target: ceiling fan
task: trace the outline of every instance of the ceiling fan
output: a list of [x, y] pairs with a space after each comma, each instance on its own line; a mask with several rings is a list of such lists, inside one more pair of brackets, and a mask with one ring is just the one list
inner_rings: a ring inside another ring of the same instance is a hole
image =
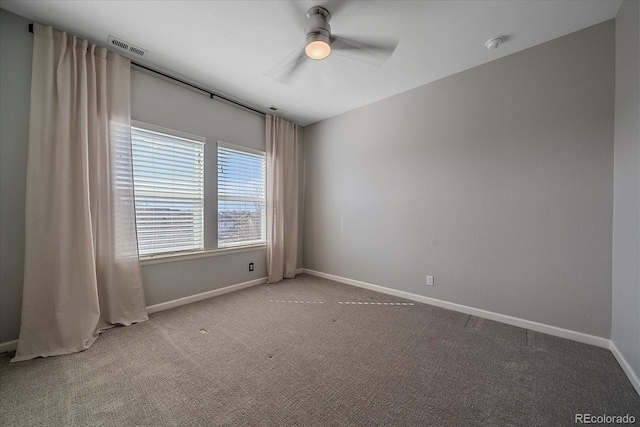
[[327, 9], [321, 6], [313, 6], [306, 13], [307, 20], [305, 42], [263, 74], [269, 77], [274, 77], [280, 81], [286, 81], [297, 71], [302, 63], [308, 60], [320, 61], [334, 54], [354, 60], [378, 67], [382, 66], [394, 51], [397, 45], [397, 41], [378, 41], [374, 43], [368, 40], [360, 40], [333, 35], [330, 24], [331, 14]]

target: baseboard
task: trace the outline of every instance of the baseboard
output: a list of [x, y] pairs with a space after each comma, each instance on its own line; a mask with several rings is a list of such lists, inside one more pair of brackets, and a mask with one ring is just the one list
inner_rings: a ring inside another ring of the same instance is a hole
[[[181, 298], [153, 305], [147, 307], [147, 313], [150, 314], [184, 305], [217, 296], [236, 291], [242, 289], [262, 284], [267, 282], [267, 278], [265, 277], [241, 283], [202, 293]], [[0, 343], [0, 353], [17, 350], [18, 340], [8, 341], [9, 342]], [[303, 272], [301, 268], [297, 270], [298, 275]]]
[[629, 379], [638, 394], [640, 395], [640, 375], [638, 375], [630, 365], [612, 341], [610, 343], [610, 349], [614, 356]]
[[147, 307], [147, 313], [150, 314], [188, 304], [235, 291], [246, 288], [266, 283], [268, 279], [265, 277], [241, 283], [206, 292], [185, 297], [157, 304]]
[[[262, 284], [267, 283], [267, 278], [266, 277], [229, 286], [218, 289], [165, 302], [153, 305], [147, 307], [147, 313], [150, 314], [188, 304], [217, 296], [236, 291], [242, 289]], [[0, 343], [0, 353], [15, 351], [17, 348], [18, 340], [8, 341], [9, 342]], [[305, 272], [303, 268], [296, 269], [296, 274], [301, 274]]]
[[15, 351], [17, 349], [18, 339], [1, 343], [0, 344], [0, 353], [3, 353], [11, 351]]
[[[385, 287], [304, 268], [298, 268], [295, 273], [300, 274], [304, 273], [346, 284], [363, 288], [402, 298], [496, 321], [571, 340], [610, 349], [613, 354], [635, 389], [640, 396], [640, 376], [633, 369], [611, 340], [536, 322], [462, 305]], [[217, 296], [265, 283], [268, 279], [265, 277], [178, 299], [154, 305], [147, 307], [147, 312], [150, 314]], [[0, 353], [17, 350], [18, 339], [0, 343]]]
[[305, 273], [319, 277], [391, 295], [410, 300], [427, 304], [499, 322], [575, 341], [609, 349], [610, 345], [609, 339], [586, 334], [553, 326], [510, 316], [445, 301], [394, 289], [329, 274], [304, 268]]

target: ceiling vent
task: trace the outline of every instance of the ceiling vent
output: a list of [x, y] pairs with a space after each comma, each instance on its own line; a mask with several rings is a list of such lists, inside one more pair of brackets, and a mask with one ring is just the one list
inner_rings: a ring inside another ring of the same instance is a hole
[[283, 109], [282, 109], [278, 107], [272, 105], [268, 107], [268, 109], [274, 112], [279, 111], [277, 112], [285, 113], [288, 111]]
[[116, 38], [110, 35], [108, 39], [109, 45], [118, 49], [119, 50], [126, 51], [135, 55], [139, 57], [145, 57], [149, 52], [146, 50], [131, 44], [131, 43]]

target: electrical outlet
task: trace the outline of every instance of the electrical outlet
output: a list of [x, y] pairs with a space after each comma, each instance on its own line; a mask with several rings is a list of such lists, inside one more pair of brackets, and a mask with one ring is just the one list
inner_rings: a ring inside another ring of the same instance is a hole
[[427, 276], [427, 285], [430, 286], [434, 286], [434, 277], [432, 276]]
[[254, 271], [254, 263], [252, 262], [250, 263], [249, 264], [249, 271]]

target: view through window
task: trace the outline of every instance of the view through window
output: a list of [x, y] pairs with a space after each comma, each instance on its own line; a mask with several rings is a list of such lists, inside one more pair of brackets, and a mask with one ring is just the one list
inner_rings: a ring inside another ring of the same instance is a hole
[[139, 252], [141, 256], [203, 250], [204, 226], [204, 138], [180, 133], [150, 125], [135, 122], [131, 128], [134, 187]]
[[266, 162], [264, 152], [259, 151], [224, 143], [218, 142], [218, 248], [264, 244], [266, 240], [266, 209], [265, 196]]

